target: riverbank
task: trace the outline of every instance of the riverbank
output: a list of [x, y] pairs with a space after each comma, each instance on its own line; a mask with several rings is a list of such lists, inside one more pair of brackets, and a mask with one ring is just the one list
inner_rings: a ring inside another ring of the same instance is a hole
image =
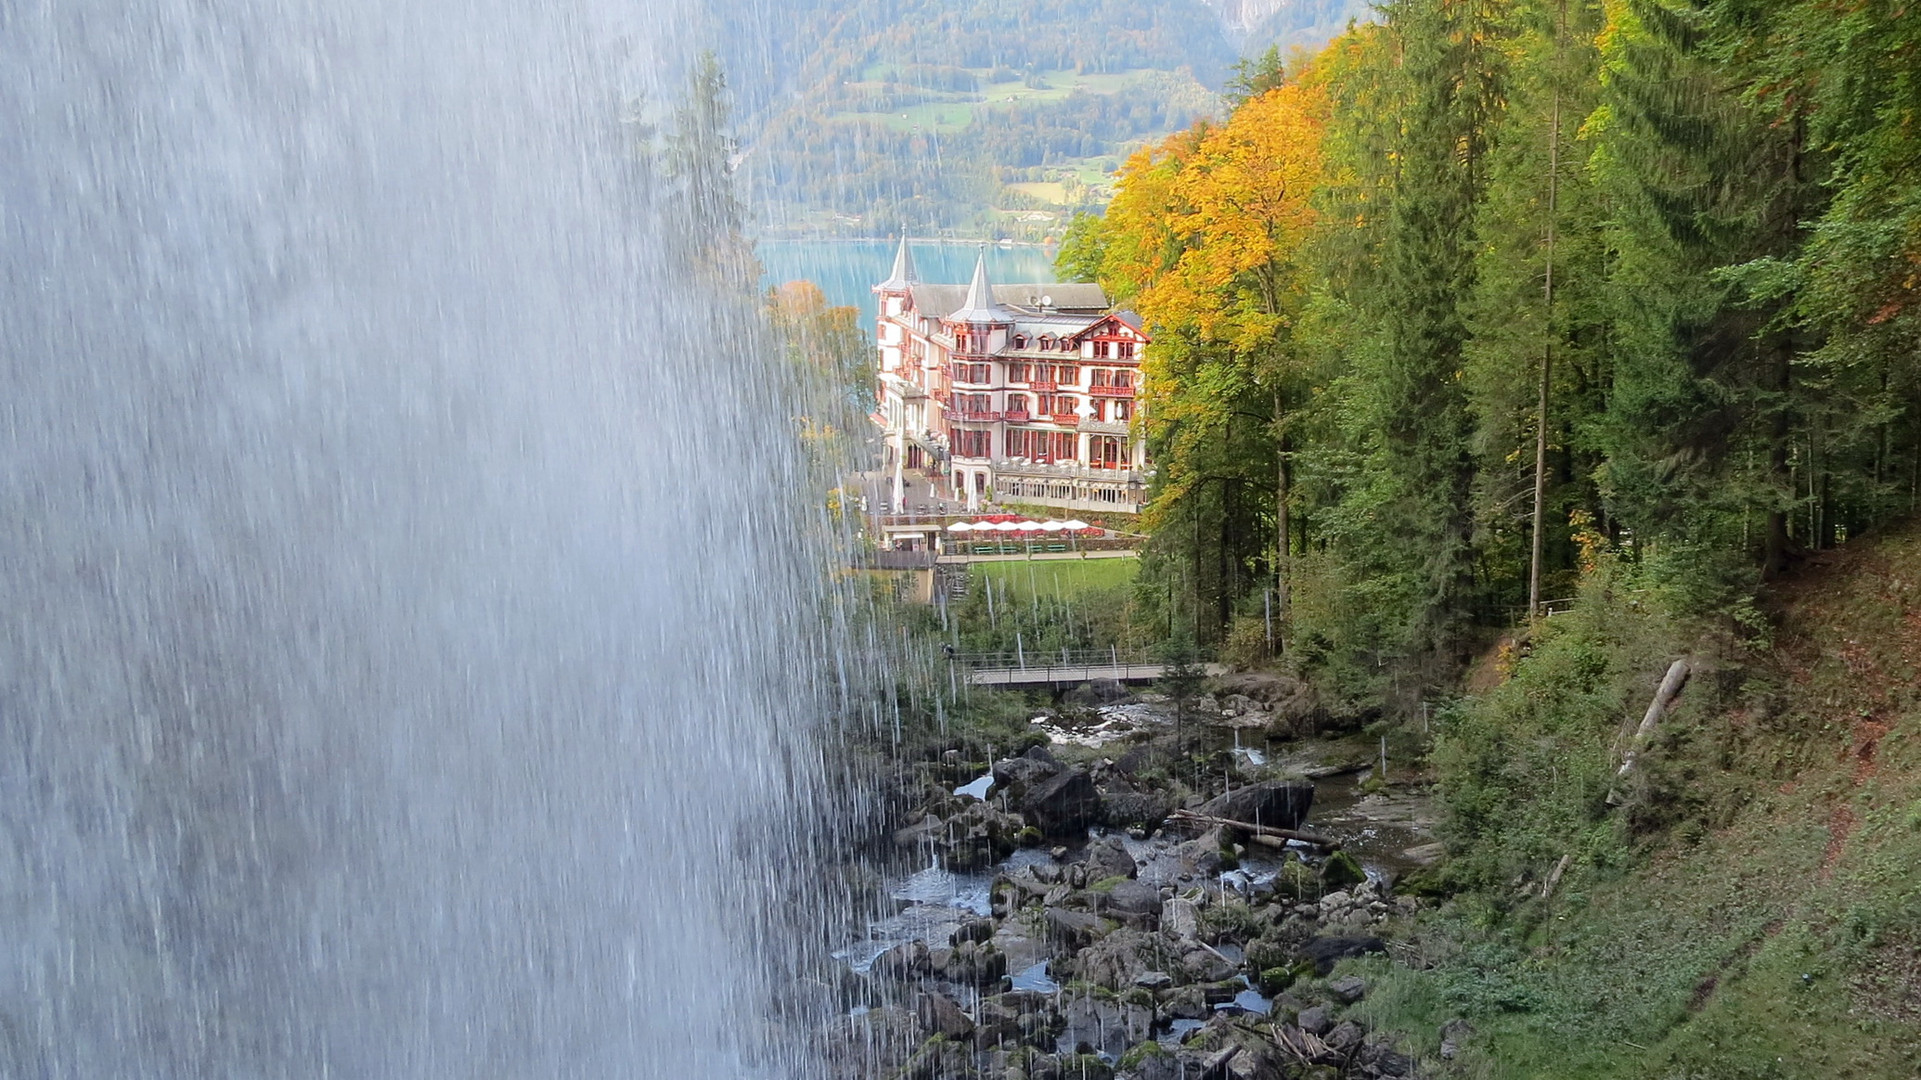
[[841, 951], [854, 1001], [823, 1039], [840, 1075], [871, 1077], [1099, 1078], [1412, 1076], [1418, 1067], [1403, 1038], [1370, 1029], [1359, 1009], [1369, 985], [1338, 970], [1344, 960], [1388, 951], [1423, 904], [1394, 886], [1433, 856], [1425, 778], [1413, 773], [1381, 781], [1378, 746], [1318, 729], [1324, 724], [1295, 683], [1272, 677], [1239, 677], [1204, 695], [1178, 701], [1113, 685], [1081, 689], [1013, 724], [957, 731], [911, 760], [891, 844], [902, 865], [921, 867], [889, 885], [896, 908]]

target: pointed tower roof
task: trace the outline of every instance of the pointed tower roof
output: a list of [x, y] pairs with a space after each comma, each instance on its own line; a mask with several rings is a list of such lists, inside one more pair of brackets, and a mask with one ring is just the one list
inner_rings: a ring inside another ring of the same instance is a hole
[[875, 287], [876, 291], [904, 292], [921, 283], [909, 247], [907, 238], [904, 234], [899, 245], [890, 277]]
[[962, 308], [944, 317], [944, 321], [977, 324], [1011, 323], [1017, 314], [996, 301], [985, 263], [985, 246], [980, 252], [971, 282]]

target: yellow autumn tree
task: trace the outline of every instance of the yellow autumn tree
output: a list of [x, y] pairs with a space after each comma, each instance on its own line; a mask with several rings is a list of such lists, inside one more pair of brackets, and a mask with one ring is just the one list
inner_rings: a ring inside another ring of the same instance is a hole
[[1304, 300], [1306, 278], [1300, 256], [1316, 220], [1313, 197], [1323, 171], [1322, 139], [1327, 109], [1324, 89], [1311, 78], [1297, 77], [1243, 102], [1224, 123], [1200, 125], [1136, 154], [1125, 167], [1100, 235], [1102, 279], [1119, 300], [1136, 308], [1155, 339], [1144, 360], [1148, 435], [1158, 470], [1144, 525], [1164, 541], [1159, 554], [1187, 581], [1195, 605], [1210, 597], [1215, 628], [1228, 622], [1231, 602], [1269, 574], [1281, 576], [1283, 606], [1288, 545], [1288, 418], [1302, 378], [1290, 331]]

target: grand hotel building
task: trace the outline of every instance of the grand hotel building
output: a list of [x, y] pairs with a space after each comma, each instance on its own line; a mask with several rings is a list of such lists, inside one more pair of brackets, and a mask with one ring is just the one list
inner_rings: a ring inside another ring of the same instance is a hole
[[878, 297], [879, 420], [890, 450], [904, 466], [939, 476], [971, 507], [991, 498], [1087, 511], [1138, 512], [1145, 497], [1145, 446], [1136, 420], [1141, 353], [1148, 340], [1136, 315], [1112, 310], [1098, 285], [1071, 283], [992, 285], [983, 254], [968, 286], [921, 283], [906, 241], [902, 240], [890, 277], [873, 288]]

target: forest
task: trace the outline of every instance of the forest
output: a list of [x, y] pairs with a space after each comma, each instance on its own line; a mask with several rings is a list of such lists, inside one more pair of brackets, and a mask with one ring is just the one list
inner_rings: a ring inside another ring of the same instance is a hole
[[1761, 634], [1755, 590], [1808, 558], [1915, 509], [1921, 470], [1917, 333], [1921, 324], [1921, 137], [1917, 133], [1917, 28], [1900, 3], [1615, 2], [1402, 0], [1306, 60], [1245, 63], [1229, 88], [1236, 106], [1132, 156], [1106, 215], [1078, 218], [1060, 257], [1064, 273], [1100, 281], [1156, 329], [1148, 356], [1149, 438], [1159, 469], [1145, 523], [1157, 536], [1144, 576], [1181, 608], [1176, 621], [1204, 645], [1250, 641], [1267, 597], [1280, 598], [1289, 661], [1354, 702], [1393, 703], [1460, 669], [1498, 630], [1571, 599], [1603, 560], [1674, 596], [1679, 611]]

